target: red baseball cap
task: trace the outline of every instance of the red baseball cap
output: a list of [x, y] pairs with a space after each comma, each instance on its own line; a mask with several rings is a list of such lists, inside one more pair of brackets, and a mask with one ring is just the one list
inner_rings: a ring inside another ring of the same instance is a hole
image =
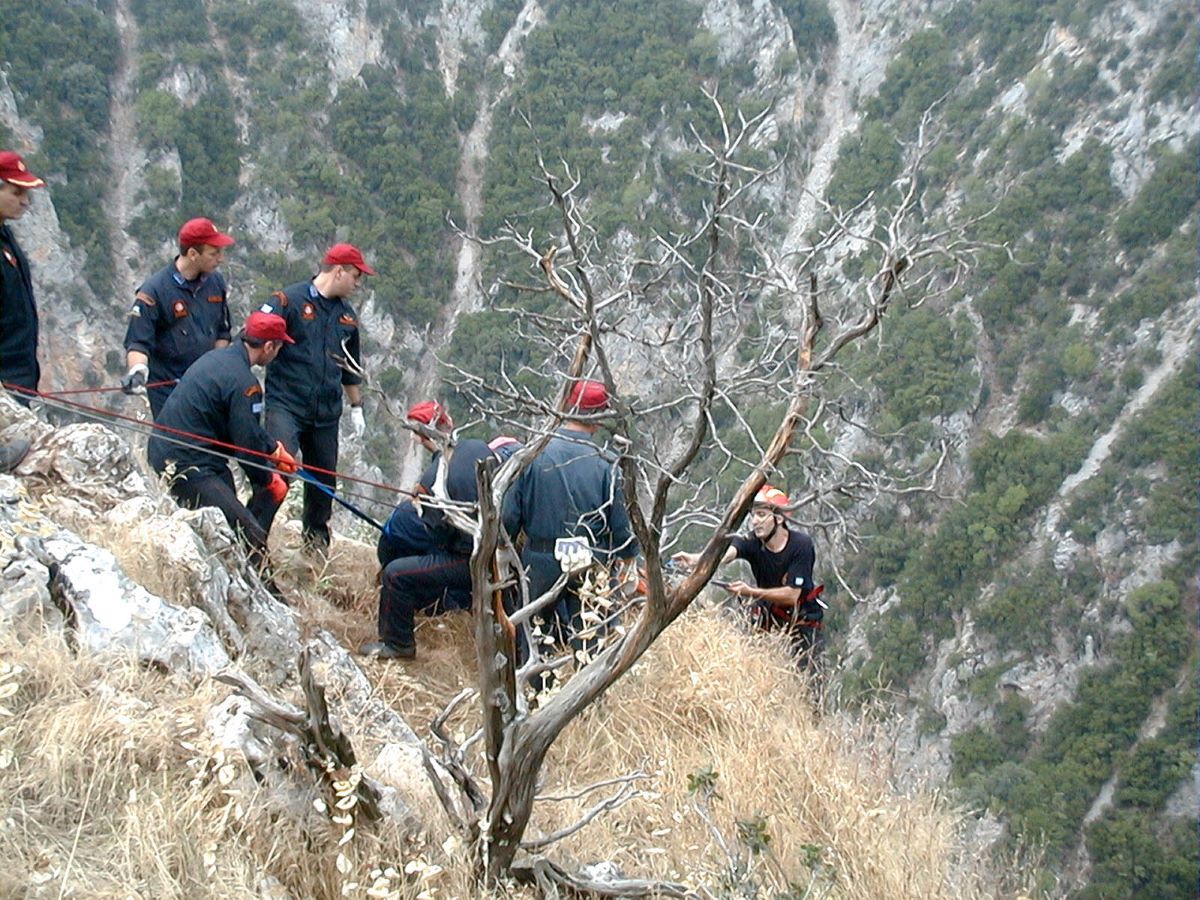
[[29, 188], [40, 188], [45, 186], [45, 181], [29, 171], [20, 155], [12, 151], [2, 151], [0, 155], [0, 179], [20, 187]]
[[200, 217], [188, 220], [180, 229], [178, 237], [180, 246], [186, 248], [205, 245], [221, 248], [235, 244], [234, 239], [218, 230], [212, 221], [207, 218]]
[[406, 419], [418, 422], [444, 431], [453, 427], [452, 419], [444, 407], [436, 401], [424, 401], [411, 406], [406, 414]]
[[609, 408], [610, 397], [606, 388], [602, 382], [591, 380], [578, 380], [572, 387], [567, 400], [567, 411], [573, 411], [592, 412], [605, 410]]
[[324, 265], [352, 265], [365, 275], [376, 275], [377, 273], [366, 263], [360, 250], [352, 244], [344, 243], [339, 243], [332, 246], [327, 252], [322, 261]]
[[257, 310], [249, 314], [245, 324], [245, 334], [252, 339], [260, 341], [270, 341], [275, 340], [294, 345], [294, 340], [287, 332], [286, 320], [278, 314]]

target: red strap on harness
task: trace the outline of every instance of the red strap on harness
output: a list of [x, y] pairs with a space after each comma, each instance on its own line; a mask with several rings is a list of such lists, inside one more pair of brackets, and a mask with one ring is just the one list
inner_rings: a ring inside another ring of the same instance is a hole
[[796, 605], [791, 607], [787, 606], [771, 605], [770, 610], [773, 616], [782, 621], [795, 626], [813, 628], [819, 628], [823, 625], [820, 620], [813, 620], [801, 619], [793, 620], [793, 616], [799, 609], [802, 604], [813, 601], [820, 597], [824, 590], [824, 584], [815, 586], [801, 597]]

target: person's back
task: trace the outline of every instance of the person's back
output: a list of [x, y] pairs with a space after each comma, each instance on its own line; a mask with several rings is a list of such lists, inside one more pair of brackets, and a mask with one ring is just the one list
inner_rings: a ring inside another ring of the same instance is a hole
[[228, 346], [208, 351], [189, 368], [174, 391], [166, 398], [147, 446], [148, 461], [157, 473], [170, 476], [169, 491], [182, 504], [191, 508], [214, 507], [222, 511], [230, 525], [245, 538], [257, 563], [265, 563], [267, 535], [254, 512], [240, 501], [227, 459], [236, 456], [253, 491], [250, 507], [282, 503], [288, 488], [281, 476], [265, 467], [269, 461], [282, 471], [296, 472], [295, 460], [259, 424], [264, 395], [251, 365], [269, 365], [288, 338], [283, 318], [257, 311], [248, 317], [243, 335]]
[[[232, 443], [232, 420], [230, 414], [230, 395], [240, 386], [251, 390], [250, 384], [237, 376], [243, 368], [249, 374], [249, 365], [241, 359], [246, 353], [238, 341], [229, 346], [209, 351], [196, 361], [167, 398], [155, 423], [162, 428], [151, 435], [147, 448], [151, 462], [156, 468], [169, 458], [178, 467], [194, 467], [202, 469], [218, 469], [226, 467], [226, 458], [232, 451], [210, 442]], [[261, 389], [258, 402], [261, 409]]]
[[614, 459], [596, 445], [590, 434], [567, 426], [559, 430], [535, 460], [527, 467], [509, 493], [505, 505], [505, 524], [510, 534], [525, 531], [529, 551], [551, 554], [559, 538], [586, 537], [590, 547], [607, 561], [610, 555], [630, 556], [632, 543], [630, 527]]
[[[614, 560], [634, 558], [638, 549], [633, 538], [616, 459], [597, 445], [593, 437], [599, 425], [591, 416], [608, 411], [610, 398], [603, 383], [585, 380], [574, 383], [567, 401], [568, 419], [521, 475], [505, 497], [503, 512], [504, 525], [511, 538], [524, 531], [526, 540], [520, 555], [527, 573], [530, 601], [548, 592], [566, 569], [570, 574], [551, 611], [545, 616], [556, 641], [564, 645], [568, 640], [579, 649], [583, 649], [581, 591], [584, 570], [579, 570], [567, 559], [581, 557], [576, 547], [566, 546], [566, 539], [585, 539], [594, 561], [607, 568]], [[523, 643], [518, 653], [528, 651]]]
[[[445, 476], [445, 490], [448, 498], [456, 502], [473, 503], [479, 498], [476, 473], [478, 464], [481, 460], [493, 458], [494, 454], [486, 442], [476, 439], [464, 439], [456, 444], [451, 453]], [[459, 555], [469, 555], [472, 548], [472, 538], [452, 525], [443, 512], [430, 504], [425, 504], [422, 518], [433, 542], [449, 552]], [[425, 490], [432, 493], [440, 464], [440, 454], [434, 458], [423, 474], [420, 483]]]

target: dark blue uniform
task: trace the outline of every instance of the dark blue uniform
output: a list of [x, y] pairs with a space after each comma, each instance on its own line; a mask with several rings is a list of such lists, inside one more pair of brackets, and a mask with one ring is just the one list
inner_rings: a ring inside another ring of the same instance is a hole
[[[557, 538], [585, 537], [596, 560], [607, 564], [615, 558], [633, 558], [637, 551], [630, 526], [615, 458], [598, 447], [587, 432], [562, 427], [524, 472], [506, 495], [503, 513], [505, 528], [513, 538], [522, 530], [527, 536], [521, 558], [528, 571], [530, 600], [540, 596], [552, 586], [562, 571], [553, 551]], [[560, 642], [580, 630], [578, 584], [569, 580], [554, 608], [553, 627]]]
[[[126, 351], [140, 351], [149, 357], [147, 382], [177, 381], [196, 360], [212, 349], [217, 341], [229, 341], [231, 333], [226, 284], [221, 273], [213, 272], [192, 281], [185, 281], [173, 263], [149, 278], [138, 290], [130, 313], [124, 344]], [[146, 389], [153, 415], [156, 421], [174, 386], [168, 385]]]
[[[259, 555], [265, 551], [267, 534], [254, 514], [239, 502], [226, 457], [233, 451], [208, 443], [215, 440], [260, 453], [271, 453], [276, 443], [258, 423], [263, 401], [262, 389], [250, 366], [246, 347], [239, 339], [229, 346], [210, 351], [190, 367], [166, 401], [156, 421], [156, 430], [149, 440], [147, 450], [150, 465], [161, 474], [173, 467], [172, 494], [188, 507], [213, 506], [221, 509], [230, 525], [241, 534]], [[235, 455], [258, 465], [241, 467], [255, 491], [250, 505], [254, 508], [271, 501], [265, 490], [272, 473], [260, 467], [266, 460], [252, 453], [240, 452]], [[172, 433], [170, 429], [198, 437], [188, 439]]]
[[[362, 378], [340, 367], [338, 359], [348, 356], [356, 362], [361, 362], [358, 318], [353, 308], [342, 298], [325, 298], [310, 281], [295, 284], [275, 294], [259, 309], [279, 314], [287, 321], [287, 331], [296, 343], [285, 345], [266, 373], [267, 407], [266, 430], [294, 454], [299, 452], [305, 465], [335, 471], [338, 463], [338, 422], [343, 408], [343, 385], [360, 385]], [[306, 542], [328, 547], [330, 539], [328, 525], [332, 512], [332, 497], [308, 482], [304, 487], [302, 529]], [[312, 475], [332, 490], [336, 488], [336, 477], [313, 471]], [[264, 511], [262, 524], [268, 531], [278, 507]]]
[[[0, 228], [0, 272], [2, 276], [2, 293], [0, 297], [0, 381], [31, 390], [37, 390], [40, 371], [37, 355], [38, 335], [38, 317], [28, 261], [20, 248], [10, 227], [3, 224]], [[29, 395], [14, 393], [14, 398], [28, 406]]]
[[[472, 548], [472, 540], [448, 522], [440, 510], [426, 507], [417, 522], [424, 524], [428, 548], [386, 562], [381, 583], [379, 618], [379, 634], [382, 641], [396, 646], [415, 647], [414, 620], [416, 611], [440, 605], [445, 609], [469, 608], [471, 582], [469, 559]], [[447, 468], [445, 485], [446, 495], [453, 500], [474, 503], [478, 498], [476, 468], [479, 461], [494, 455], [485, 442], [468, 438], [454, 448]], [[432, 492], [439, 463], [439, 454], [423, 474], [420, 483], [426, 491]], [[406, 514], [400, 524], [413, 525]], [[397, 513], [406, 506], [412, 510], [411, 501], [398, 507]], [[380, 555], [382, 563], [384, 538], [380, 539]]]
[[405, 500], [396, 507], [386, 522], [377, 544], [377, 557], [381, 567], [385, 567], [391, 562], [402, 557], [423, 555], [435, 547], [423, 519], [411, 500]]

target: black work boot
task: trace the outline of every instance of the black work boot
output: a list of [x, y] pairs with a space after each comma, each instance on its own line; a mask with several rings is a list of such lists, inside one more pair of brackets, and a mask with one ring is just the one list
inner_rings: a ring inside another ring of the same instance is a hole
[[387, 660], [400, 659], [412, 659], [416, 657], [416, 644], [395, 644], [382, 640], [367, 643], [359, 647], [358, 651], [359, 655]]
[[28, 440], [21, 438], [17, 438], [10, 441], [0, 444], [0, 473], [7, 473], [12, 471], [25, 457], [31, 446]]

